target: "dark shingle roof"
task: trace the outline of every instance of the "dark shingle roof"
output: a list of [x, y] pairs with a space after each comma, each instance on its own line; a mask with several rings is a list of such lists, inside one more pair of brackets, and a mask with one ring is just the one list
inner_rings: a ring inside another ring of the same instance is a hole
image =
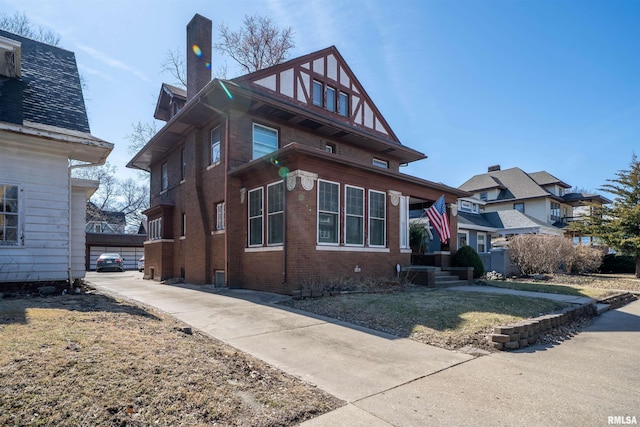
[[[522, 170], [516, 167], [508, 169], [489, 172], [485, 174], [477, 175], [473, 177], [459, 187], [462, 191], [475, 192], [492, 188], [499, 188], [503, 190], [497, 200], [522, 199], [537, 197], [545, 197], [549, 195], [538, 183]], [[491, 182], [495, 184], [491, 186], [486, 186]]]
[[66, 50], [0, 30], [0, 36], [21, 42], [22, 60], [22, 79], [0, 77], [0, 121], [22, 124], [26, 121], [82, 132], [90, 133], [89, 125], [81, 86], [74, 53]]
[[559, 235], [563, 233], [559, 227], [555, 227], [545, 223], [525, 214], [515, 210], [503, 210], [494, 212], [487, 212], [479, 214], [474, 214], [463, 212], [458, 212], [458, 224], [463, 228], [484, 227], [489, 228], [493, 228], [497, 231], [504, 231], [508, 233], [509, 230], [520, 231], [523, 229], [535, 229], [544, 234], [552, 234]]

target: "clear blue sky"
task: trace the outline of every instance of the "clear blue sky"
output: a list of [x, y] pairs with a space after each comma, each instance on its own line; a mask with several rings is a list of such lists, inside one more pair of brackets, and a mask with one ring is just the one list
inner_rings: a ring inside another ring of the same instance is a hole
[[[456, 187], [475, 174], [484, 173], [489, 165], [500, 164], [502, 168], [519, 167], [528, 172], [545, 170], [571, 185], [595, 191], [619, 170], [628, 167], [633, 153], [640, 154], [640, 0], [493, 1], [485, 0], [410, 0], [400, 1], [364, 0], [172, 1], [167, 0], [125, 1], [0, 0], [1, 12], [25, 12], [33, 22], [61, 33], [61, 47], [75, 52], [78, 66], [88, 85], [85, 94], [92, 134], [117, 145], [109, 160], [123, 173], [128, 159], [126, 135], [131, 131], [131, 123], [151, 121], [161, 83], [172, 78], [159, 70], [168, 49], [185, 50], [185, 26], [196, 12], [214, 21], [214, 39], [220, 22], [238, 29], [245, 14], [269, 15], [280, 27], [294, 27], [296, 48], [290, 53], [292, 58], [335, 44], [403, 144], [425, 153], [428, 158], [404, 168], [403, 172]], [[213, 71], [226, 61], [214, 51]], [[227, 59], [229, 79], [240, 71]]]

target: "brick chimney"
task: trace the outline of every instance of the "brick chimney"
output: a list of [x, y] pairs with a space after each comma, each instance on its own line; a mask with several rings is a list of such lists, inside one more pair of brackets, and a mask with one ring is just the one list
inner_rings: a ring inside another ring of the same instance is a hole
[[500, 171], [501, 170], [501, 166], [499, 165], [488, 166], [488, 172]]
[[187, 26], [187, 44], [186, 48], [187, 64], [187, 102], [193, 98], [205, 85], [211, 81], [212, 38], [212, 21], [196, 13]]

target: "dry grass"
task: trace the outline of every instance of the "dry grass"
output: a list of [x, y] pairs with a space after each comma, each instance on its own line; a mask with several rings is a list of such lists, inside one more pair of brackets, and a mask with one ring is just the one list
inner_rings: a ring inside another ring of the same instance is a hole
[[40, 426], [63, 425], [143, 426], [152, 425], [285, 426], [294, 424], [341, 406], [342, 402], [231, 347], [187, 328], [171, 318], [99, 295], [79, 295], [0, 300], [0, 333], [3, 339], [0, 354], [0, 425]]
[[481, 281], [487, 284], [498, 287], [521, 290], [538, 292], [564, 294], [589, 297], [599, 299], [625, 291], [636, 292], [640, 292], [640, 279], [635, 278], [633, 274], [606, 274], [574, 275], [559, 274], [548, 277], [543, 280], [511, 279], [502, 281], [488, 280]]
[[470, 345], [490, 349], [484, 337], [494, 326], [509, 323], [561, 309], [566, 305], [549, 300], [527, 298], [518, 296], [438, 290], [418, 290], [407, 292], [400, 292], [389, 294], [360, 294], [291, 301], [286, 304], [298, 309], [307, 311], [425, 343], [449, 349], [457, 349]]

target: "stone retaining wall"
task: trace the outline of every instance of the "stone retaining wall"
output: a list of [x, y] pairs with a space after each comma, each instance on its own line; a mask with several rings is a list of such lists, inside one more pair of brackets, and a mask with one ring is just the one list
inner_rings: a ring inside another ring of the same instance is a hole
[[638, 296], [632, 293], [628, 292], [624, 292], [619, 294], [608, 297], [598, 301], [600, 303], [609, 305], [609, 309], [614, 309], [619, 308], [625, 305], [638, 299]]
[[521, 321], [510, 325], [502, 326], [498, 326], [494, 328], [494, 333], [487, 337], [495, 348], [501, 350], [511, 350], [526, 347], [536, 342], [539, 337], [552, 329], [569, 323], [579, 318], [586, 317], [590, 318], [597, 315], [597, 310], [595, 305], [591, 303], [579, 306], [569, 307], [559, 312]]

